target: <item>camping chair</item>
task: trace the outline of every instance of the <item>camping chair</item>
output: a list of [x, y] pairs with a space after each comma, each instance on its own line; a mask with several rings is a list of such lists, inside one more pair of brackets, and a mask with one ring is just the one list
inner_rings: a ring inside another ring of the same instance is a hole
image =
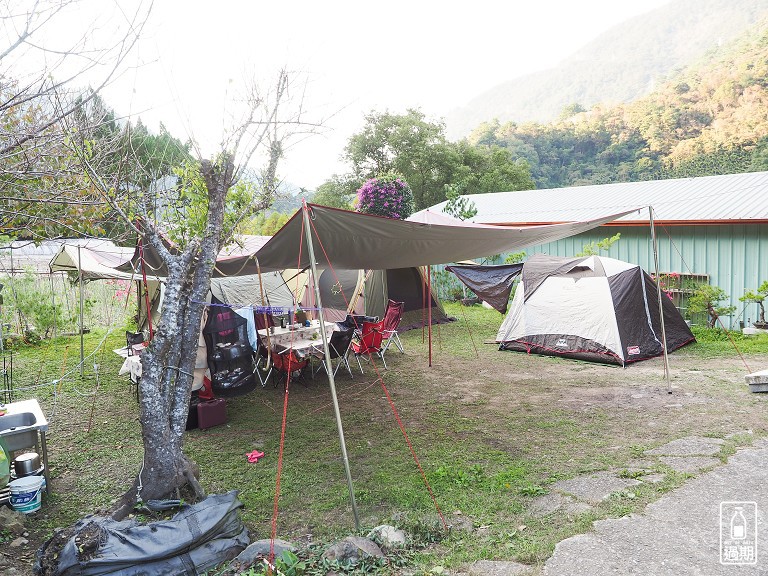
[[254, 351], [255, 367], [255, 372], [262, 386], [265, 387], [273, 371], [273, 367], [267, 340], [259, 334], [258, 330], [274, 326], [274, 317], [270, 314], [254, 313], [256, 328], [257, 349]]
[[[353, 376], [348, 360], [348, 356], [355, 333], [354, 326], [346, 329], [333, 331], [328, 344], [330, 359], [339, 359], [333, 371], [333, 375], [335, 376], [339, 368], [344, 363], [351, 377]], [[310, 353], [315, 357], [321, 359], [321, 365], [327, 372], [322, 345], [314, 345]], [[314, 371], [315, 375], [320, 370], [320, 366]]]
[[293, 379], [301, 377], [310, 360], [309, 356], [301, 357], [291, 348], [284, 348], [280, 349], [274, 349], [271, 351], [272, 361], [272, 368], [271, 373], [275, 381], [276, 386], [279, 384], [281, 376], [286, 378], [287, 384]]
[[394, 342], [401, 353], [405, 353], [398, 334], [397, 329], [402, 318], [404, 306], [404, 302], [396, 302], [390, 299], [388, 302], [384, 317], [382, 330], [384, 338], [384, 342], [381, 352], [382, 359], [384, 354], [388, 349], [390, 345]]
[[136, 355], [140, 354], [144, 347], [145, 337], [143, 332], [135, 332], [126, 331], [126, 339], [127, 355], [129, 356]]
[[[126, 331], [126, 340], [127, 356], [139, 356], [144, 348], [145, 336], [142, 332], [134, 332]], [[129, 380], [131, 385], [136, 387], [136, 399], [138, 403], [140, 400], [140, 378], [138, 378], [134, 381], [132, 376]]]
[[381, 359], [385, 369], [387, 369], [386, 363], [382, 354], [382, 343], [384, 335], [382, 329], [384, 320], [376, 323], [364, 322], [359, 334], [356, 334], [356, 339], [352, 341], [351, 345], [361, 371], [361, 374], [364, 373], [360, 361], [360, 357], [363, 356], [368, 360], [372, 354], [378, 355]]

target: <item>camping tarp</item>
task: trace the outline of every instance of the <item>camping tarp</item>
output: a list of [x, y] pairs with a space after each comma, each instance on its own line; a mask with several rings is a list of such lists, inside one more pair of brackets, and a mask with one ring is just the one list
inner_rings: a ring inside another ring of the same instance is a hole
[[503, 314], [507, 311], [508, 302], [514, 281], [523, 269], [523, 263], [516, 264], [490, 265], [468, 265], [446, 266], [446, 269], [452, 272], [481, 299]]
[[[634, 211], [606, 212], [605, 216], [590, 221], [525, 227], [467, 226], [449, 226], [397, 220], [309, 204], [311, 230], [315, 246], [315, 256], [319, 267], [331, 266], [341, 269], [371, 269], [380, 270], [448, 263], [518, 250], [533, 245], [545, 243], [586, 231]], [[302, 213], [300, 209], [255, 255], [231, 259], [226, 265], [235, 269], [258, 259], [262, 270], [281, 270], [292, 267], [309, 268], [309, 258], [304, 237]]]

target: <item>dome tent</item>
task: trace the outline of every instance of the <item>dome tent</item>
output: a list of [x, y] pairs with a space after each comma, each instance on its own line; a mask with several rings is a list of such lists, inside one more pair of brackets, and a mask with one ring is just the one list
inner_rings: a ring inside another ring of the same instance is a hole
[[[502, 349], [557, 356], [562, 356], [621, 365], [663, 355], [662, 336], [656, 283], [640, 266], [607, 257], [563, 258], [537, 254], [530, 258], [522, 267], [522, 280], [516, 291], [508, 313], [498, 332], [496, 340]], [[669, 298], [661, 296], [668, 352], [695, 340], [693, 334]]]

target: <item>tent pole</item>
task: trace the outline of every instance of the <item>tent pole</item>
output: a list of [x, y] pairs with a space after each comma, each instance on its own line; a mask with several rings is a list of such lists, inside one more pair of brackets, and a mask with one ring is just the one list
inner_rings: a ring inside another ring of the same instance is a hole
[[432, 325], [431, 304], [432, 300], [431, 283], [431, 267], [429, 264], [427, 267], [427, 295], [426, 299], [427, 303], [428, 335], [429, 345], [428, 344], [429, 352], [429, 367], [432, 367]]
[[657, 289], [657, 295], [660, 319], [660, 323], [662, 335], [662, 343], [664, 363], [665, 377], [667, 382], [668, 394], [672, 394], [669, 364], [668, 357], [667, 344], [663, 311], [659, 271], [659, 263], [657, 245], [657, 241], [655, 231], [653, 212], [652, 206], [649, 206], [649, 220], [653, 247], [655, 270]]
[[309, 209], [303, 200], [303, 213], [305, 233], [318, 311], [318, 316], [323, 347], [325, 365], [328, 377], [334, 411], [341, 448], [342, 456], [356, 531], [361, 530], [347, 452], [335, 385], [334, 374], [330, 357], [328, 338], [325, 329], [325, 323], [319, 285], [317, 281], [317, 270], [309, 217]]
[[83, 290], [83, 278], [81, 262], [81, 247], [78, 243], [77, 249], [78, 253], [78, 268], [79, 290], [79, 317], [80, 339], [80, 373], [81, 379], [84, 375], [84, 336], [83, 332], [84, 328], [83, 323], [83, 307], [84, 303]]

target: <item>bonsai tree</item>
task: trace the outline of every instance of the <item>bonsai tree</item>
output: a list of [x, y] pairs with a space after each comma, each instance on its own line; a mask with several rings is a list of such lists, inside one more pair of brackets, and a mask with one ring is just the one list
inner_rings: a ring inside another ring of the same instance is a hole
[[753, 302], [758, 304], [759, 308], [759, 320], [753, 324], [757, 327], [763, 328], [766, 326], [764, 300], [768, 295], [768, 279], [760, 285], [756, 291], [750, 290], [746, 291], [744, 295], [739, 300], [743, 302]]
[[736, 306], [725, 306], [721, 305], [722, 301], [727, 299], [728, 297], [724, 290], [720, 287], [704, 284], [697, 288], [695, 292], [689, 297], [688, 304], [687, 313], [689, 317], [694, 314], [702, 313], [706, 312], [708, 316], [707, 323], [707, 327], [711, 328], [715, 327], [720, 316], [731, 314], [736, 308]]

